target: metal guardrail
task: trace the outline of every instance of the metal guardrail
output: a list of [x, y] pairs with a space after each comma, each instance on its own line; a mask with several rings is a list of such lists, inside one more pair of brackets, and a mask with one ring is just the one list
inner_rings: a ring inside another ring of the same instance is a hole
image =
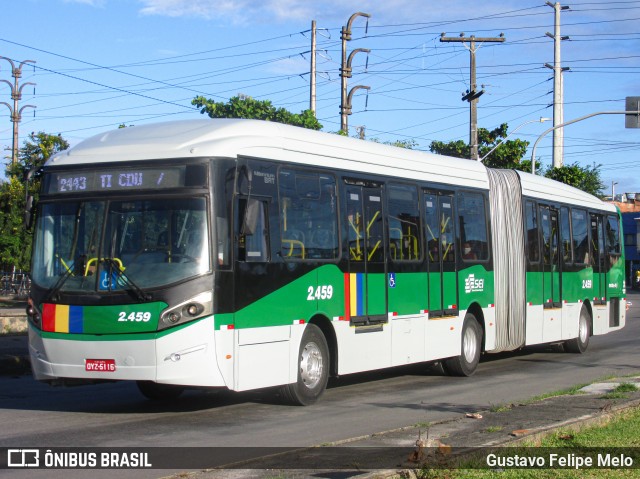
[[16, 271], [12, 272], [0, 272], [0, 295], [15, 295], [19, 297], [27, 297], [30, 289], [31, 281], [28, 273], [20, 271]]

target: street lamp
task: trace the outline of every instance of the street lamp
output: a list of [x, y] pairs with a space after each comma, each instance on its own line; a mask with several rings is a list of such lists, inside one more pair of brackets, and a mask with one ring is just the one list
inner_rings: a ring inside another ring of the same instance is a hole
[[510, 132], [510, 133], [497, 144], [486, 154], [482, 158], [478, 158], [478, 161], [482, 162], [494, 151], [502, 144], [513, 134], [521, 128], [526, 125], [531, 123], [538, 122], [542, 123], [549, 120], [550, 122], [551, 118], [541, 117], [537, 120], [530, 120], [523, 123]]
[[[543, 132], [534, 143], [532, 150], [531, 161], [531, 173], [535, 175], [535, 154], [537, 146], [541, 139], [550, 132], [563, 127], [595, 116], [615, 114], [623, 114], [627, 116], [627, 118], [632, 117], [629, 122], [632, 126], [627, 126], [630, 128], [636, 128], [639, 126], [633, 126], [637, 124], [635, 117], [640, 118], [640, 110], [633, 111], [633, 110], [628, 109], [624, 111], [605, 111], [592, 113], [554, 126]], [[633, 105], [633, 97], [627, 97], [628, 108], [640, 108], [640, 100], [637, 105]]]
[[615, 185], [619, 183], [617, 182], [612, 181], [611, 189], [612, 193], [611, 198], [613, 203], [614, 200], [615, 202]]

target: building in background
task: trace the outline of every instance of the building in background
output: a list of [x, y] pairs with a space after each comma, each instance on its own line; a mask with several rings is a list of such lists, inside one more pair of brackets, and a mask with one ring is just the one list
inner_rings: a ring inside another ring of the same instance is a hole
[[626, 270], [627, 288], [640, 289], [640, 284], [638, 281], [638, 277], [640, 270], [640, 193], [627, 193], [616, 197], [619, 201], [613, 202], [620, 210], [622, 214], [624, 241], [626, 264]]

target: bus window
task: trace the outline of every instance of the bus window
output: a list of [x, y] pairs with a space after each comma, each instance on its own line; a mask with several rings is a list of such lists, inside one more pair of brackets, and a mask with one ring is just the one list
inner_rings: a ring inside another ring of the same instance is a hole
[[589, 263], [589, 250], [587, 224], [587, 216], [585, 211], [583, 210], [572, 209], [571, 214], [572, 236], [572, 240], [574, 255], [574, 260], [576, 263], [585, 264]]
[[463, 261], [488, 260], [488, 255], [487, 227], [484, 198], [480, 193], [461, 193], [458, 197], [458, 213], [462, 251], [462, 257]]
[[429, 261], [435, 263], [439, 262], [440, 254], [440, 249], [439, 245], [440, 237], [440, 232], [437, 208], [437, 195], [425, 194], [425, 209], [426, 217], [427, 239], [427, 243], [428, 257]]
[[607, 251], [609, 259], [609, 267], [613, 266], [617, 261], [621, 253], [620, 232], [618, 218], [615, 216], [608, 216], [606, 226], [605, 225], [606, 233]]
[[543, 263], [546, 265], [550, 265], [554, 264], [552, 259], [553, 253], [553, 247], [552, 236], [553, 236], [551, 219], [549, 207], [545, 206], [540, 206], [540, 221], [542, 234], [543, 250]]
[[402, 261], [419, 260], [421, 256], [420, 239], [420, 234], [421, 228], [418, 207], [418, 195], [416, 187], [390, 184], [388, 188], [388, 194], [389, 214], [388, 218], [389, 238], [389, 249], [390, 257], [395, 261]]
[[525, 215], [527, 239], [528, 257], [530, 263], [537, 263], [540, 258], [539, 251], [540, 251], [539, 247], [538, 226], [537, 212], [535, 207], [535, 203], [527, 200], [525, 208]]
[[312, 172], [282, 169], [279, 174], [280, 217], [281, 239], [280, 253], [285, 260], [332, 260], [337, 258], [339, 253], [337, 219], [336, 186], [334, 176]]
[[562, 251], [563, 260], [564, 264], [569, 264], [573, 262], [571, 243], [571, 235], [570, 224], [569, 211], [567, 207], [561, 207], [560, 227]]
[[452, 196], [439, 196], [440, 216], [440, 230], [441, 234], [440, 239], [441, 252], [443, 262], [455, 262], [455, 242], [453, 202]]
[[238, 211], [242, 216], [238, 218], [239, 231], [238, 236], [238, 257], [240, 261], [251, 262], [265, 262], [269, 260], [268, 249], [267, 201], [252, 199], [240, 199]]

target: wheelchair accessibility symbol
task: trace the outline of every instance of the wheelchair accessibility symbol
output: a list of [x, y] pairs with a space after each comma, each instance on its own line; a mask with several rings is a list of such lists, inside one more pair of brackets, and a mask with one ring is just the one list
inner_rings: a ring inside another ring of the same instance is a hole
[[111, 275], [106, 271], [101, 271], [99, 289], [102, 290], [113, 290], [117, 288], [117, 279], [118, 279], [117, 275], [112, 273]]
[[395, 273], [389, 273], [389, 288], [395, 288], [396, 284], [395, 275]]

